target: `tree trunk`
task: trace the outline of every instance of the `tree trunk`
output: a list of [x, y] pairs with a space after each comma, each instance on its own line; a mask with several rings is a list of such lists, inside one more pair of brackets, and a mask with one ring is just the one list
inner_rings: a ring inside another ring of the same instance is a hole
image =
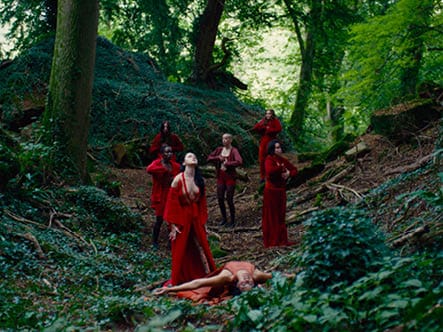
[[312, 89], [312, 79], [316, 42], [316, 36], [317, 26], [320, 21], [323, 3], [323, 1], [310, 1], [310, 9], [309, 14], [305, 23], [305, 33], [306, 37], [304, 41], [300, 31], [299, 23], [300, 17], [293, 11], [290, 0], [285, 0], [285, 3], [295, 27], [300, 49], [302, 61], [299, 78], [299, 82], [294, 109], [291, 115], [288, 128], [291, 135], [295, 138], [299, 135], [303, 129], [303, 125], [305, 120], [306, 110]]
[[210, 67], [213, 63], [213, 59], [212, 56], [219, 24], [224, 8], [225, 0], [208, 0], [206, 7], [201, 17], [197, 26], [198, 28], [195, 46], [194, 68], [192, 76], [192, 80], [195, 82], [207, 82]]
[[302, 64], [300, 69], [299, 84], [296, 95], [296, 99], [293, 112], [292, 112], [289, 123], [289, 129], [293, 137], [297, 137], [302, 131], [306, 113], [306, 109], [312, 89], [312, 77], [313, 67], [315, 48], [315, 44], [313, 31], [308, 31], [306, 39], [306, 46], [304, 54], [302, 56]]
[[48, 131], [45, 137], [51, 140], [56, 150], [52, 163], [56, 170], [72, 171], [70, 180], [74, 182], [79, 180], [85, 182], [88, 178], [86, 167], [86, 158], [90, 110], [92, 102], [93, 73], [94, 69], [97, 31], [98, 23], [98, 0], [58, 0], [57, 28], [52, 66], [50, 79], [47, 105], [44, 116], [44, 123]]
[[429, 29], [429, 21], [433, 10], [432, 1], [428, 0], [418, 1], [416, 10], [413, 14], [416, 19], [412, 20], [412, 21], [407, 28], [407, 39], [408, 37], [407, 45], [408, 45], [403, 54], [406, 61], [405, 66], [402, 71], [401, 78], [401, 90], [400, 92], [402, 97], [414, 96], [416, 95], [419, 78], [419, 72], [424, 49], [423, 32]]

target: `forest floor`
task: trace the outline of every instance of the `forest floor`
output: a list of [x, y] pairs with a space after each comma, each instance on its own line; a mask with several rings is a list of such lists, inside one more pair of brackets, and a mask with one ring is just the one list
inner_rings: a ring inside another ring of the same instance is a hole
[[[431, 158], [438, 135], [438, 123], [434, 123], [407, 140], [396, 144], [382, 136], [369, 133], [357, 138], [355, 145], [363, 141], [368, 148], [367, 152], [349, 160], [344, 157], [340, 157], [326, 164], [324, 170], [318, 175], [297, 187], [288, 189], [287, 218], [289, 240], [295, 242], [294, 246], [300, 245], [304, 231], [302, 223], [313, 211], [335, 206], [350, 204], [363, 200], [368, 192], [404, 172], [412, 171], [422, 166]], [[260, 192], [259, 172], [257, 167], [242, 169], [247, 173], [248, 181], [238, 181], [235, 195], [236, 217], [236, 226], [232, 228], [220, 227], [221, 217], [216, 198], [216, 182], [214, 177], [205, 177], [207, 193], [209, 219], [207, 223], [209, 234], [219, 239], [221, 249], [226, 252], [225, 256], [216, 258], [216, 264], [220, 265], [229, 260], [251, 260], [261, 269], [274, 270], [275, 259], [292, 250], [294, 247], [282, 247], [265, 249], [262, 242], [261, 221], [262, 196]], [[121, 185], [121, 197], [126, 204], [142, 214], [145, 222], [145, 250], [152, 250], [151, 243], [152, 226], [154, 219], [153, 211], [150, 207], [151, 177], [142, 169], [123, 169], [113, 168], [112, 172]], [[167, 228], [163, 225], [160, 237], [160, 254], [169, 257], [169, 250], [167, 246]], [[377, 223], [383, 228], [392, 222], [393, 215], [385, 214]], [[410, 183], [405, 191], [415, 191], [426, 179], [420, 178], [418, 183]], [[287, 156], [300, 170], [307, 165], [299, 163], [293, 155]], [[281, 264], [279, 270], [286, 269]]]

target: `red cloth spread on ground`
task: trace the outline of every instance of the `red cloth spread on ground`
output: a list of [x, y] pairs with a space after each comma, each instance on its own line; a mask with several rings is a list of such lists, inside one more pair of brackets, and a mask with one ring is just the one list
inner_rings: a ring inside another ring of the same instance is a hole
[[268, 155], [265, 162], [266, 176], [266, 181], [263, 196], [262, 221], [263, 242], [265, 247], [278, 246], [282, 246], [290, 244], [288, 241], [287, 229], [285, 220], [286, 212], [286, 180], [283, 179], [281, 175], [286, 169], [289, 170], [291, 178], [297, 174], [297, 168], [290, 163], [287, 159], [276, 155]]
[[152, 162], [146, 169], [147, 173], [152, 174], [152, 190], [150, 200], [151, 198], [151, 206], [155, 211], [155, 216], [163, 216], [164, 209], [167, 197], [170, 187], [172, 181], [175, 176], [179, 173], [180, 169], [180, 164], [174, 161], [170, 161], [172, 168], [171, 170], [167, 169], [162, 163], [162, 156]]
[[259, 157], [260, 173], [261, 179], [265, 179], [266, 174], [265, 171], [265, 159], [267, 155], [267, 147], [270, 141], [276, 138], [279, 132], [281, 132], [282, 128], [280, 121], [276, 118], [274, 118], [267, 120], [264, 118], [256, 124], [253, 128], [253, 130], [261, 135], [259, 147]]
[[215, 269], [215, 263], [208, 243], [205, 225], [208, 217], [205, 193], [200, 193], [196, 198], [191, 199], [187, 191], [183, 172], [182, 177], [178, 183], [177, 187], [169, 190], [168, 196], [163, 218], [169, 223], [177, 226], [180, 230], [175, 239], [171, 244], [172, 264], [171, 271], [171, 281], [172, 285], [177, 285], [195, 279], [200, 278], [204, 276]]
[[169, 145], [174, 153], [183, 151], [184, 149], [183, 143], [181, 141], [177, 135], [172, 133], [164, 137], [163, 137], [161, 133], [158, 133], [154, 138], [150, 146], [149, 153], [155, 155], [159, 154], [162, 144], [166, 144]]
[[[176, 296], [182, 298], [186, 298], [198, 303], [204, 303], [213, 305], [232, 298], [232, 296], [229, 292], [229, 285], [221, 287], [203, 287], [193, 290], [183, 291], [177, 292]], [[239, 261], [231, 261], [206, 276], [207, 277], [215, 276], [219, 273], [224, 269], [229, 270], [235, 277], [235, 278], [231, 285], [235, 285], [237, 282], [237, 272], [240, 270], [245, 270], [249, 272], [252, 277], [254, 273], [255, 266], [249, 262]]]

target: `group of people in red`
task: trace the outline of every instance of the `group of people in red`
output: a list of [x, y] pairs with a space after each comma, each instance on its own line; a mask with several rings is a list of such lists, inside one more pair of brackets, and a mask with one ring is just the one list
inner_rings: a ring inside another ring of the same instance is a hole
[[[184, 151], [183, 144], [177, 135], [171, 132], [170, 123], [166, 120], [161, 124], [160, 131], [151, 143], [150, 151], [158, 157], [145, 169], [153, 178], [151, 206], [155, 212], [155, 221], [153, 229], [153, 246], [157, 249], [160, 231], [164, 219], [168, 223], [172, 262], [170, 280], [161, 288], [154, 291], [155, 294], [178, 292], [189, 298], [202, 299], [215, 292], [217, 296], [228, 293], [251, 289], [254, 285], [264, 282], [273, 276], [269, 273], [262, 272], [249, 262], [229, 262], [217, 270], [210, 248], [206, 233], [206, 224], [208, 217], [204, 180], [199, 170], [197, 157], [192, 151], [185, 154], [181, 165], [176, 161], [175, 153]], [[259, 149], [260, 177], [264, 183], [262, 219], [263, 242], [265, 247], [282, 246], [290, 245], [285, 222], [286, 204], [286, 181], [297, 174], [297, 169], [283, 155], [281, 143], [277, 138], [283, 127], [272, 110], [267, 110], [264, 117], [252, 129], [261, 136]], [[234, 227], [236, 223], [235, 215], [234, 194], [237, 175], [236, 168], [242, 165], [243, 161], [238, 149], [232, 146], [233, 136], [225, 132], [222, 137], [222, 145], [209, 154], [206, 161], [214, 164], [217, 176], [217, 198], [222, 218], [221, 225]], [[225, 199], [228, 204], [230, 220], [227, 217]]]

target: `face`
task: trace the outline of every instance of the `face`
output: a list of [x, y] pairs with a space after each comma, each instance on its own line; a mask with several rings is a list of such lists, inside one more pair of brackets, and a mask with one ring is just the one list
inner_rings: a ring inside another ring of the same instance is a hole
[[265, 113], [265, 118], [269, 120], [273, 115], [273, 112], [271, 110], [267, 110]]
[[282, 148], [280, 144], [281, 143], [276, 143], [274, 147], [274, 153], [277, 155], [281, 155], [282, 153]]
[[164, 122], [162, 126], [162, 130], [164, 133], [168, 133], [170, 129], [170, 127], [169, 122]]
[[183, 164], [186, 166], [187, 165], [196, 165], [198, 164], [198, 160], [195, 154], [193, 153], [187, 153], [185, 156]]
[[248, 273], [243, 273], [238, 275], [238, 280], [237, 285], [236, 285], [239, 290], [243, 292], [243, 291], [247, 291], [251, 290], [254, 286], [254, 282], [250, 274]]
[[222, 138], [222, 142], [223, 146], [228, 146], [231, 142], [232, 144], [232, 137], [229, 135], [223, 135]]
[[169, 160], [171, 158], [172, 154], [173, 154], [172, 149], [171, 147], [166, 147], [163, 151], [163, 155], [162, 153], [163, 159]]

